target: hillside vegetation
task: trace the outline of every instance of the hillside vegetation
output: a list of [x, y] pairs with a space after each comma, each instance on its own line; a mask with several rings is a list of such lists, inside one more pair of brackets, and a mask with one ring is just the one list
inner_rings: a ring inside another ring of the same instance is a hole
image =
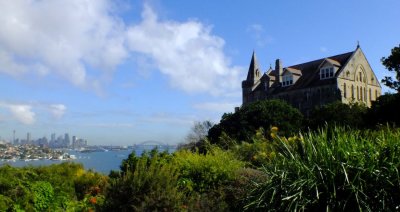
[[[400, 134], [398, 114], [393, 114], [393, 108], [399, 108], [399, 94], [381, 96], [369, 109], [359, 105], [345, 105], [335, 103], [316, 109], [309, 118], [305, 118], [295, 109], [280, 101], [266, 101], [243, 108], [233, 114], [224, 115], [220, 123], [210, 129], [207, 137], [203, 131], [194, 145], [185, 146], [172, 154], [155, 150], [138, 155], [133, 152], [121, 163], [120, 170], [114, 170], [107, 176], [91, 171], [86, 171], [81, 164], [67, 163], [42, 167], [29, 167], [17, 168], [6, 165], [0, 166], [0, 211], [253, 211], [294, 211], [301, 210], [322, 211], [394, 211], [400, 207], [400, 177], [399, 173], [400, 161]], [[271, 115], [270, 111], [278, 108], [287, 111]]]

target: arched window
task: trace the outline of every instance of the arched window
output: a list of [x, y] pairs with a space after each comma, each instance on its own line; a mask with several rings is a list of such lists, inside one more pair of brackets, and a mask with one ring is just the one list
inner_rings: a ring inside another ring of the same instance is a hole
[[360, 97], [358, 85], [356, 89], [357, 91], [357, 100], [361, 99], [358, 97]]
[[363, 91], [364, 95], [363, 98], [364, 96], [364, 101], [367, 102], [367, 90], [368, 89], [364, 88], [364, 93]]
[[371, 93], [371, 88], [369, 88], [369, 101], [372, 101], [372, 93], [371, 95], [372, 91]]
[[343, 94], [344, 98], [347, 98], [347, 94], [346, 89], [347, 91], [346, 84], [347, 83], [344, 83], [343, 88]]
[[355, 97], [354, 96], [354, 85], [351, 85], [351, 94], [353, 101]]

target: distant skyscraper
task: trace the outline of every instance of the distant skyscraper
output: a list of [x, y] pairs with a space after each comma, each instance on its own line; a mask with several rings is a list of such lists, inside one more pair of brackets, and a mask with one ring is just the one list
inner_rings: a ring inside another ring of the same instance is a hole
[[31, 133], [28, 132], [27, 135], [27, 143], [29, 144], [31, 141]]
[[13, 130], [13, 143], [12, 141], [13, 145], [16, 145], [15, 134], [15, 132], [17, 131]]
[[77, 146], [77, 137], [76, 136], [72, 136], [72, 147], [74, 150]]
[[54, 142], [56, 139], [56, 135], [57, 134], [53, 133], [51, 135], [51, 140], [49, 141]]
[[66, 133], [65, 132], [64, 143], [67, 147], [70, 146], [70, 140], [69, 135], [70, 134]]

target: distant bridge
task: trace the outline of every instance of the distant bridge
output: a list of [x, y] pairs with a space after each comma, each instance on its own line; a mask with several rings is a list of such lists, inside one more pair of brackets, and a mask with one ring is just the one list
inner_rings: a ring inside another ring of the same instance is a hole
[[163, 149], [167, 149], [176, 148], [176, 145], [169, 145], [169, 144], [158, 141], [146, 141], [139, 143], [135, 144], [132, 146], [133, 148], [148, 149], [152, 149], [156, 148]]
[[169, 144], [158, 141], [148, 140], [150, 141], [145, 141], [134, 145], [140, 145], [147, 146], [151, 145], [150, 146], [162, 145], [160, 146], [169, 146], [167, 145]]

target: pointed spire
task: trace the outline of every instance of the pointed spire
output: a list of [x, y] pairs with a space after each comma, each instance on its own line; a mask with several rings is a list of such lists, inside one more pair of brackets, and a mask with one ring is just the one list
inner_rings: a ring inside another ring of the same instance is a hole
[[357, 42], [357, 49], [360, 48], [360, 43], [358, 39]]
[[249, 68], [247, 78], [248, 81], [253, 81], [253, 82], [259, 79], [260, 75], [259, 70], [259, 66], [256, 57], [255, 51], [253, 49], [253, 52], [250, 65]]

